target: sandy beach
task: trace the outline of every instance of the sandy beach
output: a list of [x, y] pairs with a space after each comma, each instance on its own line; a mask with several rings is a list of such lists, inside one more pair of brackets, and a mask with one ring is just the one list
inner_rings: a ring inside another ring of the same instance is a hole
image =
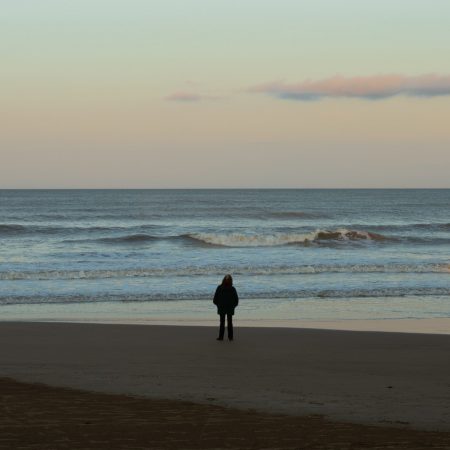
[[341, 449], [448, 449], [450, 444], [450, 433], [412, 430], [390, 426], [371, 426], [329, 421], [318, 415], [300, 416], [291, 416], [228, 408], [218, 406], [172, 400], [158, 400], [118, 395], [94, 393], [35, 384], [20, 383], [13, 380], [0, 378], [0, 449], [37, 449], [41, 450], [72, 449], [189, 449]]
[[28, 383], [42, 383], [50, 386], [109, 394], [134, 396], [145, 399], [178, 401], [246, 411], [250, 409], [260, 414], [283, 414], [292, 417], [320, 417], [326, 421], [444, 432], [445, 437], [450, 430], [450, 335], [279, 328], [237, 328], [235, 342], [216, 342], [216, 328], [195, 327], [46, 323], [0, 323], [0, 376]]

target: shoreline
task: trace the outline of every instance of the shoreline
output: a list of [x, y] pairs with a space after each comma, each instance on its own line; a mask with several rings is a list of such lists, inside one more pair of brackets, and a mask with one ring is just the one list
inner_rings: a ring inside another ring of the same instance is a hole
[[219, 406], [295, 416], [322, 415], [328, 420], [371, 425], [403, 423], [414, 429], [450, 431], [450, 335], [283, 328], [237, 327], [233, 343], [215, 341], [217, 328], [194, 326], [149, 326], [73, 323], [15, 323], [1, 322], [0, 327], [0, 341], [9, 343], [0, 347], [0, 377], [8, 377], [27, 383], [42, 383], [52, 386], [157, 399], [166, 399], [208, 404], [213, 400]]
[[[245, 319], [239, 319], [239, 315], [235, 316], [234, 323], [236, 328], [275, 328], [298, 329], [309, 329], [337, 331], [349, 331], [418, 334], [427, 334], [450, 335], [450, 318], [414, 318], [396, 319], [392, 318], [380, 319], [343, 319], [335, 320], [281, 319], [277, 320], [257, 319], [253, 320]], [[74, 319], [62, 318], [40, 318], [25, 320], [12, 319], [8, 320], [0, 320], [0, 324], [5, 323], [56, 323], [79, 324], [120, 325], [134, 325], [161, 326], [218, 327], [218, 319], [172, 318], [161, 318], [141, 319], [137, 318], [131, 319], [93, 319], [89, 320], [85, 318]]]

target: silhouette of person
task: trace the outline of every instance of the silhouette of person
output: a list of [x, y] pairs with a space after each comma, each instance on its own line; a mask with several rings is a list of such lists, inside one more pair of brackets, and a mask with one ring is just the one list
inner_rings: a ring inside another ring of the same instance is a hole
[[238, 306], [239, 300], [237, 292], [233, 285], [233, 280], [231, 274], [226, 274], [222, 282], [216, 289], [213, 302], [217, 307], [217, 312], [220, 317], [220, 321], [219, 336], [216, 340], [222, 341], [224, 336], [225, 326], [225, 315], [227, 318], [227, 326], [228, 338], [231, 342], [233, 339], [233, 328], [232, 317], [234, 314], [235, 308]]

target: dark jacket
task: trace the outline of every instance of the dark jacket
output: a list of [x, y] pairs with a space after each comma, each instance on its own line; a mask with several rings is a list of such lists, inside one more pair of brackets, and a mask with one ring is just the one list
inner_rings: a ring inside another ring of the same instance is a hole
[[239, 302], [238, 295], [236, 290], [233, 286], [227, 287], [228, 286], [219, 285], [216, 290], [214, 297], [213, 303], [217, 306], [217, 314], [234, 314], [235, 307], [237, 307]]

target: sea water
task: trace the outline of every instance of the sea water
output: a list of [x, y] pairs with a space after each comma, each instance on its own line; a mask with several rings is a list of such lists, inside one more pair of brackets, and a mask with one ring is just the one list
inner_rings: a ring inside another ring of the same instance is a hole
[[0, 320], [148, 320], [156, 318], [215, 318], [211, 295], [225, 274], [232, 273], [240, 298], [239, 315], [248, 319], [308, 319], [315, 320], [450, 317], [450, 190], [254, 190], [0, 190]]

